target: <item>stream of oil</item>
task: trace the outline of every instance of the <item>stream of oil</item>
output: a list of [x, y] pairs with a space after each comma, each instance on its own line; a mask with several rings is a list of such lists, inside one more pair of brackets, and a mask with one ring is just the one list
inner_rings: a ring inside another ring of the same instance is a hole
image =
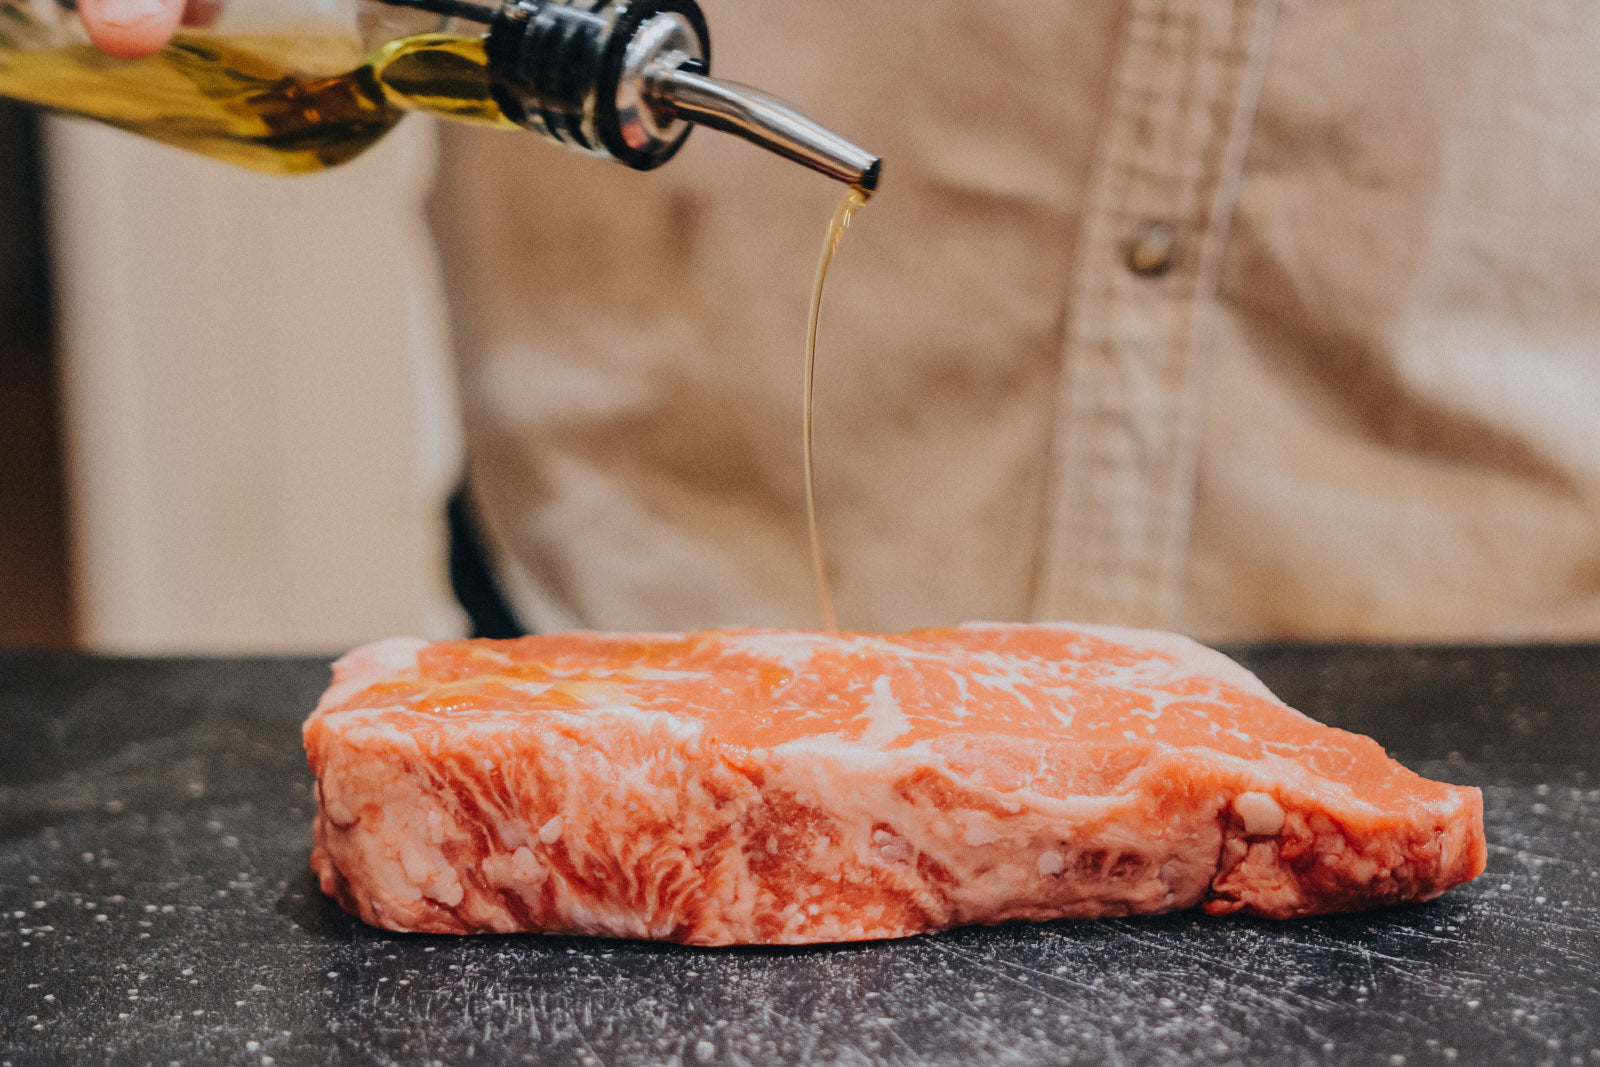
[[853, 217], [867, 202], [871, 194], [865, 188], [853, 187], [847, 191], [832, 217], [818, 262], [810, 306], [804, 368], [803, 412], [804, 432], [803, 456], [806, 507], [812, 565], [824, 622], [829, 633], [837, 633], [837, 622], [825, 563], [816, 503], [813, 435], [814, 415], [814, 390], [816, 346], [822, 301], [827, 276], [841, 240]]

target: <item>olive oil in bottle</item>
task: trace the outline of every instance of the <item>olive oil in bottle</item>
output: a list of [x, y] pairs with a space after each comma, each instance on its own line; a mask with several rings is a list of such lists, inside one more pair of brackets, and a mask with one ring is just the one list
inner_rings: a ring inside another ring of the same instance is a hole
[[111, 59], [84, 42], [57, 50], [0, 54], [0, 95], [109, 123], [149, 138], [263, 171], [286, 174], [316, 170], [348, 161], [382, 137], [411, 108], [501, 128], [517, 128], [493, 97], [483, 39], [443, 33], [416, 34], [384, 44], [366, 59], [351, 41], [180, 34], [164, 50], [140, 60]]

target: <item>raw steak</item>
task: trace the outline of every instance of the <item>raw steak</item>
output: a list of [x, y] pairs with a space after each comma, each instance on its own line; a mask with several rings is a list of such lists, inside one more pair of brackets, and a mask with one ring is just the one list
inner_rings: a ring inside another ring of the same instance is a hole
[[822, 942], [894, 937], [963, 924], [1187, 910], [1288, 917], [1429, 899], [1483, 871], [1486, 852], [1479, 791], [1424, 780], [1389, 759], [1372, 739], [1321, 726], [1283, 705], [1252, 675], [1221, 655], [1172, 634], [1093, 627], [977, 625], [890, 635], [730, 630], [684, 635], [569, 634], [501, 642], [387, 640], [347, 654], [303, 734], [319, 797], [312, 864], [325, 891], [369, 924], [400, 931], [576, 933], [709, 944]]

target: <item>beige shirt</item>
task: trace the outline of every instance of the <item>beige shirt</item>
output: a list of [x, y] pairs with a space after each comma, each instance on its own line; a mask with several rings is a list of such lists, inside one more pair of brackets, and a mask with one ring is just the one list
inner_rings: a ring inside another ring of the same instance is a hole
[[[1587, 0], [930, 0], [919, 3], [707, 1], [717, 73], [779, 92], [886, 158], [884, 186], [845, 239], [825, 308], [817, 386], [818, 488], [824, 539], [842, 626], [892, 629], [973, 619], [1064, 619], [1176, 628], [1209, 639], [1279, 635], [1359, 638], [1600, 636], [1600, 25]], [[809, 568], [801, 475], [802, 341], [811, 271], [838, 186], [729, 137], [700, 130], [669, 166], [647, 175], [559, 151], [533, 137], [451, 131], [436, 212], [457, 326], [472, 483], [514, 606], [536, 628], [678, 629], [733, 623], [815, 627], [821, 618]], [[1159, 267], [1156, 222], [1176, 238], [1164, 274], [1130, 270], [1130, 246]]]

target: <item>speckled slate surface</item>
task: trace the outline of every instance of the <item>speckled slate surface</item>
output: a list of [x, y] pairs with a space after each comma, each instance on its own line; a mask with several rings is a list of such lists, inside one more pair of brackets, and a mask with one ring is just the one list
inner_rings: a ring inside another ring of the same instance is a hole
[[1600, 1067], [1600, 648], [1414, 649], [1271, 647], [1237, 651], [1283, 698], [1327, 722], [1371, 733], [1420, 772], [1485, 788], [1491, 850], [1488, 874], [1431, 905], [1367, 915], [1280, 924], [1187, 916], [967, 930], [899, 942], [797, 950], [710, 950], [576, 939], [399, 937], [364, 927], [321, 898], [305, 869], [312, 802], [297, 726], [326, 680], [325, 664], [304, 660], [127, 661], [54, 654], [0, 654], [0, 1064], [801, 1064], [1543, 1064]]

